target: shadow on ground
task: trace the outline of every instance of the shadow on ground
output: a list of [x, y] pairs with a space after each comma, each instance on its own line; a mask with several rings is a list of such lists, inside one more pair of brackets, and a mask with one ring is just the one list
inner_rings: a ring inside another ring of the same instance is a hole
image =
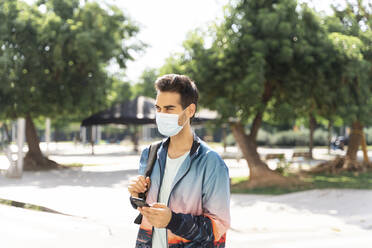
[[81, 168], [66, 168], [68, 169], [63, 169], [44, 171], [27, 171], [23, 173], [23, 177], [20, 179], [12, 179], [4, 177], [0, 177], [0, 186], [34, 186], [42, 188], [52, 188], [60, 186], [102, 187], [110, 187], [122, 183], [127, 183], [130, 177], [136, 176], [139, 170], [128, 170], [106, 171], [85, 171]]

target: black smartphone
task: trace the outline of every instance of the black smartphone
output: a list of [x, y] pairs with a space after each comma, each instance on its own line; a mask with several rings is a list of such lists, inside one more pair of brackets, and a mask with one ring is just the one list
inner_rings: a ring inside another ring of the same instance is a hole
[[133, 202], [134, 202], [137, 207], [150, 207], [150, 205], [148, 205], [144, 199], [135, 197], [132, 197]]

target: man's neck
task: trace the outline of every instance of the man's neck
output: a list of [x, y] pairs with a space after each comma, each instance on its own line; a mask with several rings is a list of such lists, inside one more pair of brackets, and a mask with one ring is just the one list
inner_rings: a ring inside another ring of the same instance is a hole
[[177, 135], [170, 137], [170, 142], [168, 150], [168, 153], [171, 158], [180, 156], [191, 149], [193, 142], [193, 133], [190, 125], [185, 125], [184, 127]]

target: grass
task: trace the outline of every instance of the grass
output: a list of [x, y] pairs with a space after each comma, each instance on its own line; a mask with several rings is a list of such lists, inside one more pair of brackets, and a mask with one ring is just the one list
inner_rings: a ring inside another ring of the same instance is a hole
[[307, 184], [300, 186], [293, 186], [289, 188], [268, 187], [264, 188], [246, 189], [247, 188], [237, 187], [237, 184], [242, 183], [248, 179], [245, 177], [240, 177], [232, 178], [231, 183], [232, 183], [231, 192], [234, 193], [257, 194], [273, 195], [277, 195], [307, 190], [316, 189], [372, 189], [372, 170], [364, 173], [346, 172], [338, 174], [320, 174], [308, 175], [302, 180]]
[[367, 173], [346, 172], [335, 175], [331, 174], [320, 174], [312, 175], [304, 180], [313, 184], [315, 188], [320, 189], [326, 188], [349, 189], [372, 189], [372, 171], [365, 172]]

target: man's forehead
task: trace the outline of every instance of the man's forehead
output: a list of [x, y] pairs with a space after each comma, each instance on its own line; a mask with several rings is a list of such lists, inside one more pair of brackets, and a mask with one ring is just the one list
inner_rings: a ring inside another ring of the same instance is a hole
[[159, 106], [167, 106], [172, 105], [174, 106], [181, 105], [181, 97], [179, 93], [175, 92], [160, 92], [160, 91], [157, 93], [156, 102], [155, 104]]

